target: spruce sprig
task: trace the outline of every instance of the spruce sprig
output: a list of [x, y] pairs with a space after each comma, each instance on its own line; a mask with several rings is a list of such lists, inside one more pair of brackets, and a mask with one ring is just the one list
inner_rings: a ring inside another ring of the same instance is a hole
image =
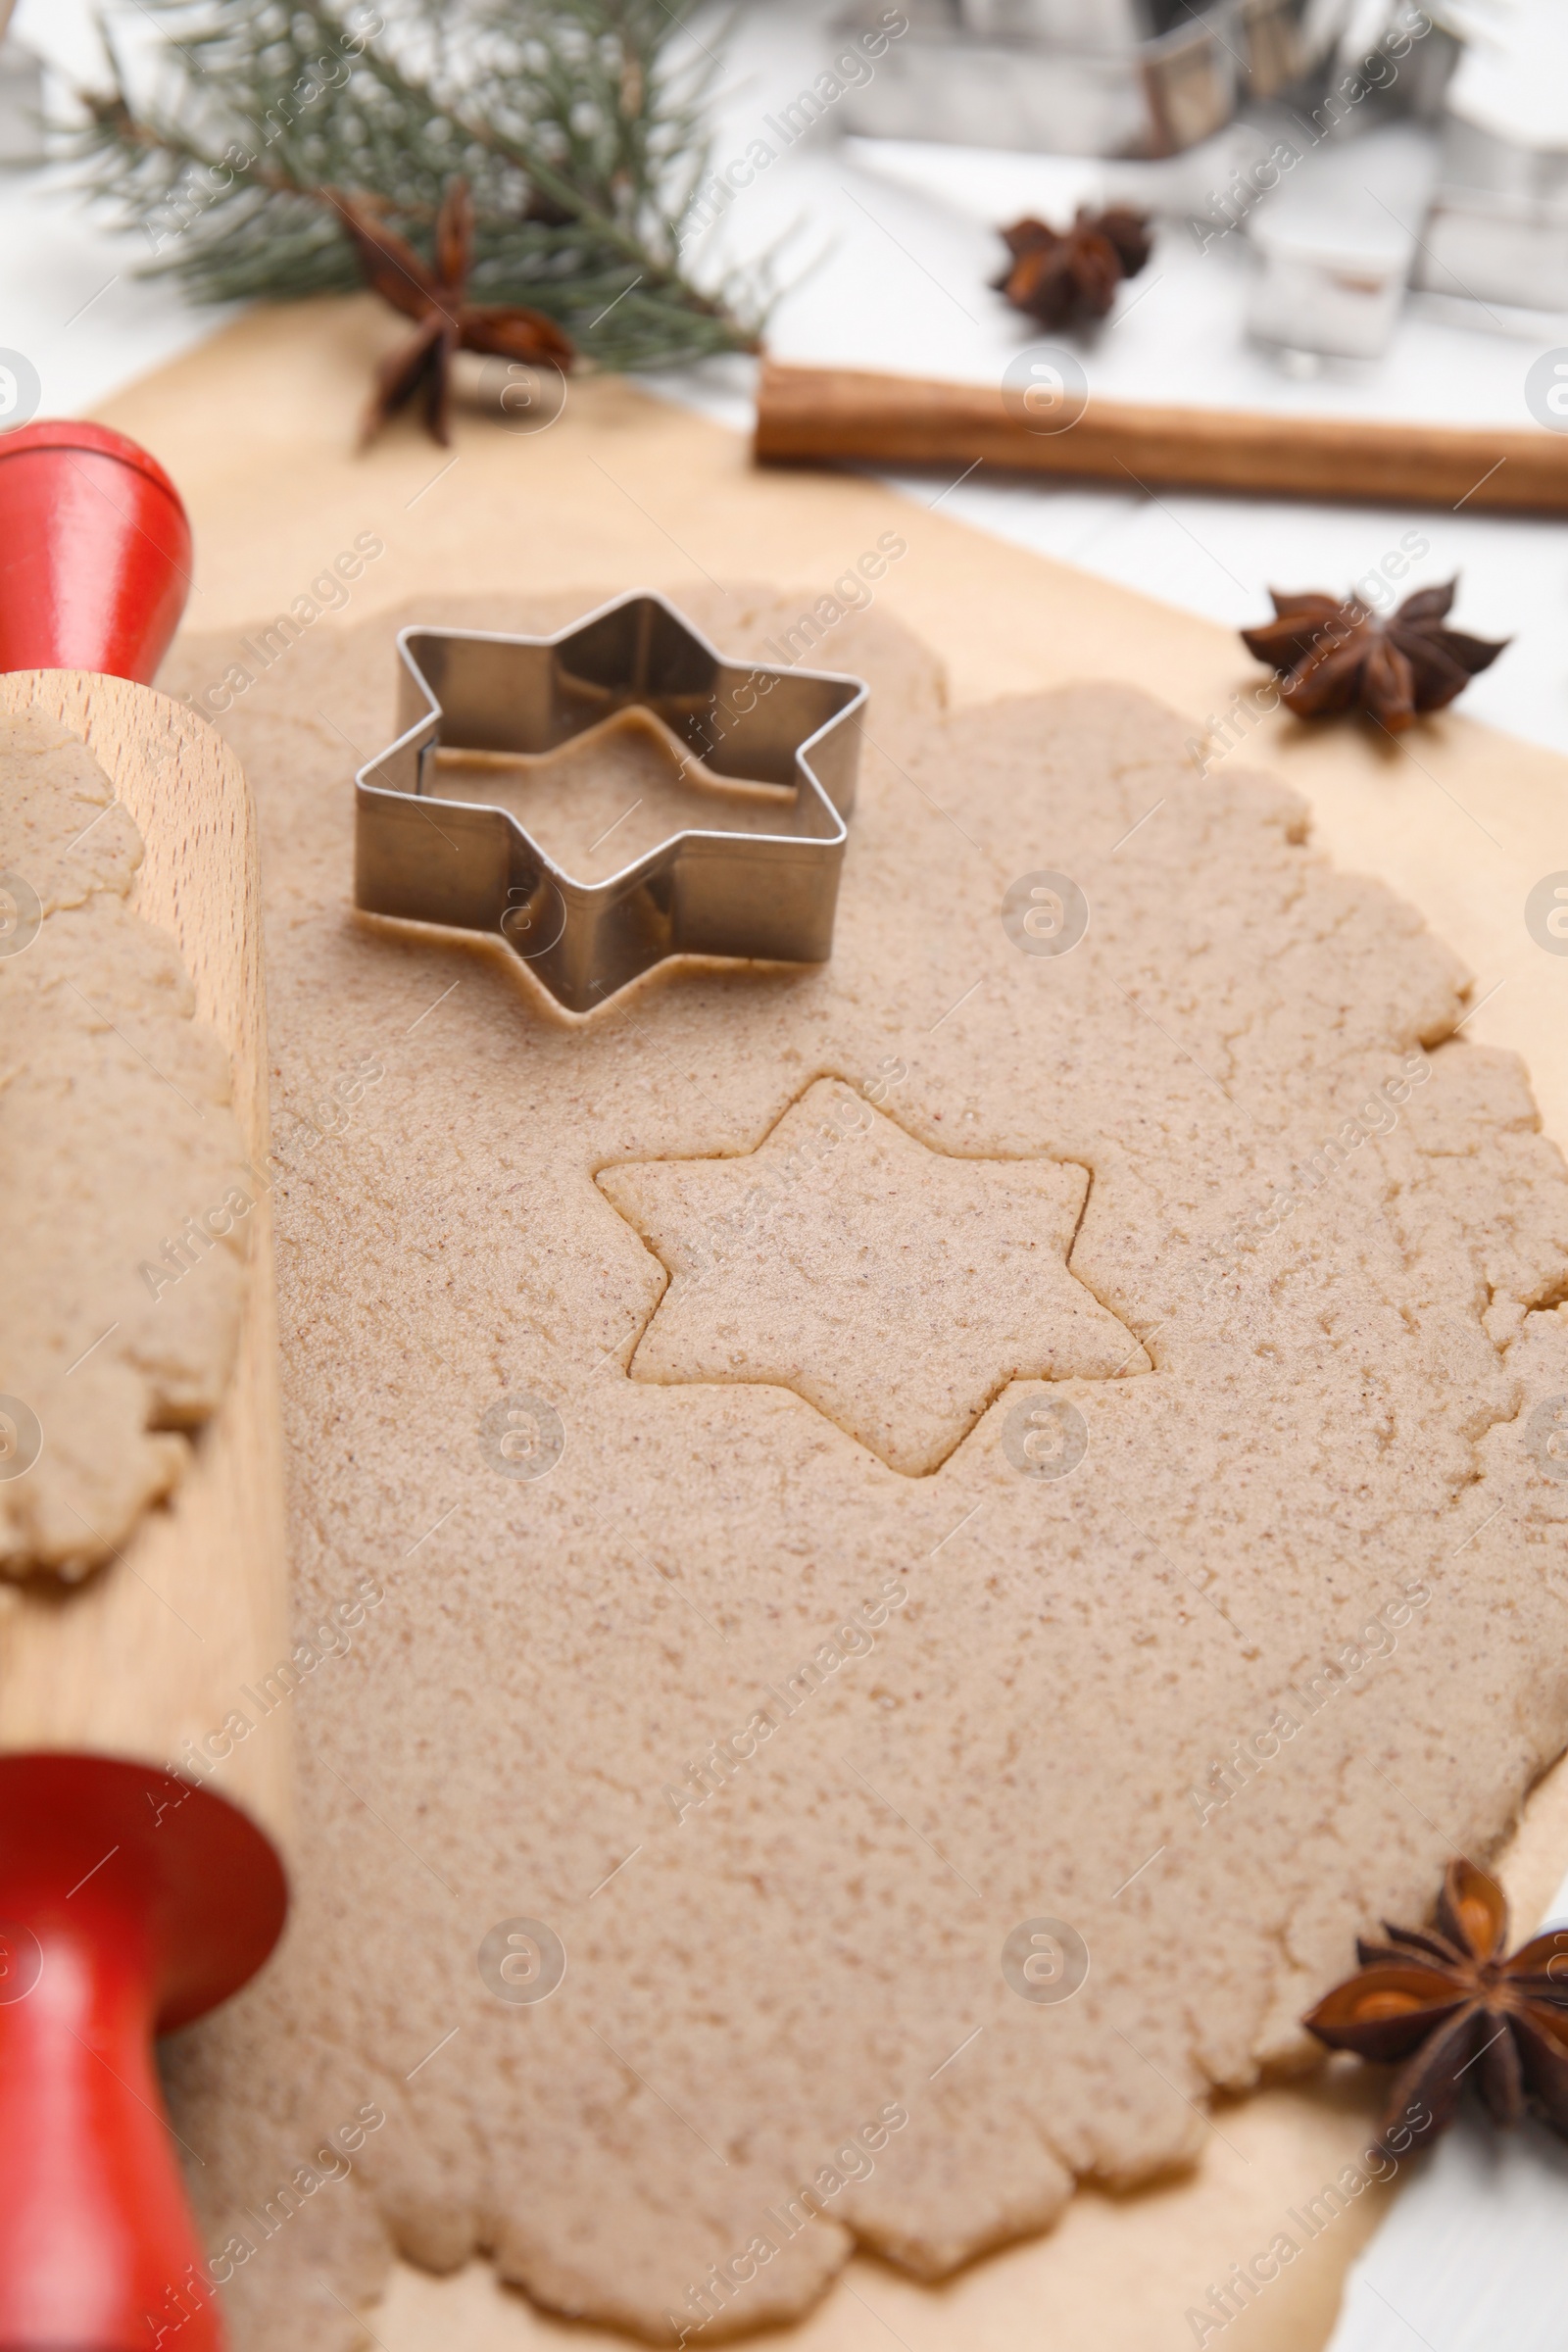
[[152, 247], [147, 273], [175, 275], [193, 300], [289, 299], [360, 285], [360, 265], [324, 191], [333, 188], [382, 201], [387, 219], [426, 255], [445, 188], [466, 176], [475, 207], [474, 300], [529, 305], [559, 321], [586, 360], [606, 368], [652, 368], [755, 347], [771, 289], [762, 270], [700, 286], [681, 260], [681, 231], [709, 164], [707, 111], [718, 59], [685, 32], [692, 0], [396, 0], [341, 8], [269, 0], [142, 0], [165, 37], [153, 76], [122, 62], [103, 27], [111, 86], [82, 94], [88, 120], [75, 136], [92, 190], [122, 227], [145, 233]]

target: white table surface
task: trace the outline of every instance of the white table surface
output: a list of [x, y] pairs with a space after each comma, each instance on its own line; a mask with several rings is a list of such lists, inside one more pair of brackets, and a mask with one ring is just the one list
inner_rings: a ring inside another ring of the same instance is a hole
[[[1416, 521], [1433, 543], [1424, 580], [1461, 572], [1461, 625], [1518, 642], [1466, 692], [1467, 711], [1568, 752], [1568, 524], [1436, 509], [1419, 511], [991, 480], [918, 479], [895, 485], [981, 528], [1236, 627], [1267, 614], [1266, 586], [1345, 588]], [[784, 273], [798, 273], [770, 321], [769, 346], [779, 357], [993, 381], [1031, 332], [988, 288], [1002, 256], [990, 222], [1027, 209], [1059, 209], [1063, 173], [1040, 161], [840, 140], [828, 125], [762, 173], [714, 230], [706, 258], [751, 259], [793, 230]], [[1504, 2143], [1467, 2120], [1405, 2192], [1352, 2274], [1331, 2352], [1564, 2352], [1568, 2344], [1568, 2154], [1533, 2126]], [[1240, 322], [1250, 255], [1238, 235], [1200, 251], [1188, 232], [1164, 227], [1152, 262], [1084, 360], [1094, 383], [1116, 396], [1525, 424], [1522, 378], [1543, 343], [1473, 332], [1412, 313], [1378, 369], [1293, 383], [1248, 345]], [[170, 283], [139, 281], [136, 242], [108, 238], [45, 172], [0, 172], [0, 347], [24, 351], [41, 373], [44, 414], [80, 412], [213, 331], [228, 314], [188, 310]], [[828, 42], [825, 0], [760, 0], [743, 11], [723, 80], [716, 160], [742, 152], [763, 118], [812, 79]], [[20, 0], [14, 28], [39, 52], [81, 73], [95, 54], [86, 0]], [[744, 428], [751, 421], [749, 365], [720, 363], [655, 381], [653, 388]], [[1551, 1914], [1568, 1920], [1568, 1881]]]

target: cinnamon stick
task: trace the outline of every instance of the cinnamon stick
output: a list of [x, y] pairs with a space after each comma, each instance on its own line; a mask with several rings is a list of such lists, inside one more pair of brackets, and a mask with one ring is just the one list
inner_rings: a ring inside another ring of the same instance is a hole
[[1040, 431], [1019, 399], [999, 386], [764, 363], [759, 387], [755, 454], [760, 464], [856, 462], [887, 466], [981, 465], [1147, 487], [1175, 486], [1537, 514], [1568, 514], [1568, 436], [1534, 428], [1514, 430], [1120, 403], [1091, 395], [1075, 420], [1054, 431]]

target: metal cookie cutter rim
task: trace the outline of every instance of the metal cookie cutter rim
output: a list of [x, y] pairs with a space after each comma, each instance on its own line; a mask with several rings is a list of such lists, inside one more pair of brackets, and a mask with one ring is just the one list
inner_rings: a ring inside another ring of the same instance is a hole
[[[664, 957], [682, 953], [816, 963], [830, 955], [838, 886], [854, 799], [866, 683], [848, 674], [725, 659], [674, 605], [655, 591], [630, 591], [546, 637], [414, 624], [398, 632], [400, 735], [356, 774], [356, 905], [368, 911], [501, 934], [566, 1009], [587, 1012]], [[649, 710], [720, 778], [792, 791], [791, 823], [773, 832], [683, 827], [599, 883], [578, 882], [507, 808], [428, 792], [428, 761], [439, 747], [532, 754], [560, 749], [624, 710]]]

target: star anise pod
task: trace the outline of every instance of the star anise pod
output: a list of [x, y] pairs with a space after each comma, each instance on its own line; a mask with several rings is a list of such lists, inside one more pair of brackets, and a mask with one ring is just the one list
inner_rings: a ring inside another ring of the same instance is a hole
[[1387, 1944], [1358, 1940], [1359, 1973], [1332, 1990], [1302, 2022], [1331, 2048], [1352, 2050], [1365, 2059], [1404, 2062], [1392, 2086], [1382, 2130], [1389, 2132], [1415, 2105], [1427, 2107], [1434, 2133], [1452, 2123], [1467, 2077], [1473, 2080], [1493, 2119], [1501, 2126], [1515, 2125], [1529, 2104], [1558, 2132], [1568, 2137], [1568, 1929], [1548, 1930], [1506, 1958], [1507, 1902], [1497, 1884], [1465, 1859], [1449, 1863], [1432, 1930], [1421, 1932], [1385, 1926]]
[[1143, 270], [1152, 249], [1146, 217], [1115, 207], [1097, 216], [1080, 207], [1072, 227], [1062, 234], [1035, 218], [1024, 218], [1001, 232], [1013, 259], [996, 285], [1012, 305], [1051, 328], [1061, 328], [1083, 319], [1101, 319], [1108, 314], [1121, 281]]
[[1385, 619], [1354, 595], [1340, 602], [1325, 594], [1284, 595], [1271, 589], [1276, 619], [1241, 634], [1250, 651], [1280, 673], [1285, 707], [1303, 718], [1363, 709], [1392, 733], [1405, 729], [1418, 713], [1444, 708], [1461, 692], [1471, 677], [1490, 665], [1509, 641], [1485, 641], [1444, 626], [1458, 585], [1456, 578], [1444, 586], [1416, 591]]
[[452, 360], [459, 348], [524, 364], [553, 365], [564, 371], [575, 360], [575, 348], [564, 331], [543, 313], [523, 306], [472, 304], [466, 297], [473, 251], [473, 208], [466, 181], [456, 177], [446, 188], [436, 224], [434, 267], [426, 263], [408, 241], [387, 225], [375, 201], [333, 190], [329, 198], [356, 247], [368, 284], [389, 304], [416, 321], [416, 332], [380, 364], [362, 424], [362, 446], [371, 440], [391, 416], [422, 391], [426, 426], [439, 444], [448, 444]]

